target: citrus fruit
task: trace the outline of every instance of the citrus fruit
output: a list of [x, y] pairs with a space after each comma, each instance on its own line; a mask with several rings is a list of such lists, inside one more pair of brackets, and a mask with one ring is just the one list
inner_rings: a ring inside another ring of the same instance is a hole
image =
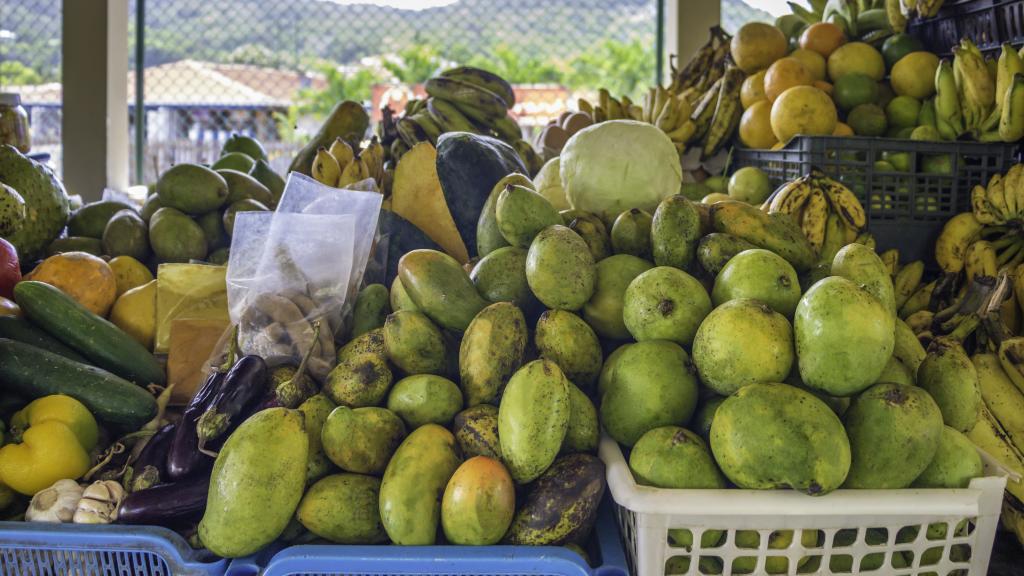
[[884, 108], [896, 95], [888, 82], [882, 81], [877, 84], [877, 97], [875, 103]]
[[849, 112], [846, 121], [857, 135], [864, 136], [881, 136], [885, 134], [888, 126], [885, 111], [880, 107], [875, 104], [861, 104]]
[[842, 29], [838, 26], [831, 23], [821, 22], [812, 24], [803, 30], [799, 39], [799, 44], [800, 48], [814, 51], [826, 58], [839, 47], [846, 43], [846, 36]]
[[758, 101], [767, 99], [764, 86], [765, 70], [761, 70], [747, 77], [741, 86], [740, 97], [743, 108], [746, 109]]
[[886, 160], [876, 160], [874, 164], [874, 170], [882, 172], [887, 172], [896, 171], [895, 165]]
[[854, 134], [853, 130], [849, 125], [842, 122], [837, 122], [836, 126], [832, 134], [834, 136], [853, 136]]
[[885, 108], [889, 125], [900, 128], [911, 127], [915, 127], [921, 107], [921, 103], [915, 98], [908, 96], [897, 96], [888, 103]]
[[800, 48], [795, 50], [789, 54], [789, 57], [799, 60], [807, 69], [811, 74], [813, 80], [818, 81], [826, 80], [827, 66], [825, 58], [820, 54], [814, 51]]
[[914, 128], [910, 135], [910, 140], [921, 141], [930, 141], [935, 142], [942, 141], [941, 135], [934, 126], [926, 125], [922, 125]]
[[924, 155], [921, 159], [921, 164], [923, 172], [929, 174], [952, 174], [952, 159], [950, 154], [939, 154], [937, 155]]
[[834, 82], [833, 97], [838, 108], [844, 111], [848, 111], [862, 104], [873, 103], [877, 100], [878, 83], [870, 77], [860, 73], [852, 73], [841, 77]]
[[898, 33], [889, 37], [882, 46], [882, 53], [887, 67], [890, 69], [901, 59], [909, 53], [917, 51], [924, 50], [922, 43], [915, 37], [905, 33]]
[[879, 82], [885, 75], [885, 65], [884, 60], [880, 52], [870, 45], [862, 42], [853, 42], [842, 45], [838, 48], [828, 57], [827, 66], [829, 77], [834, 82], [845, 75], [853, 73], [862, 73]]
[[742, 26], [731, 40], [731, 53], [733, 60], [740, 69], [749, 74], [768, 67], [772, 62], [786, 55], [788, 44], [787, 39], [781, 30], [772, 25], [759, 22], [751, 22]]
[[764, 89], [768, 100], [773, 102], [786, 89], [796, 86], [811, 85], [813, 79], [809, 71], [798, 59], [787, 57], [776, 61], [769, 66], [764, 77]]
[[751, 148], [768, 148], [778, 141], [771, 127], [771, 103], [763, 99], [755, 103], [744, 111], [740, 121], [739, 130], [739, 137], [744, 146]]
[[730, 179], [728, 185], [728, 194], [733, 199], [753, 204], [760, 204], [766, 200], [772, 191], [771, 184], [767, 175], [757, 167], [749, 166], [736, 170]]
[[883, 159], [891, 164], [895, 171], [904, 172], [909, 172], [911, 164], [911, 157], [909, 152], [887, 152], [883, 154]]
[[143, 264], [131, 256], [126, 256], [122, 255], [111, 259], [108, 264], [114, 273], [117, 287], [117, 296], [121, 295], [128, 290], [146, 284], [154, 279], [153, 275], [149, 269]]
[[906, 55], [893, 66], [890, 81], [895, 94], [911, 96], [920, 100], [927, 98], [935, 93], [935, 81], [936, 71], [939, 65], [939, 60], [936, 55], [925, 51], [917, 51]]
[[819, 80], [813, 82], [811, 85], [821, 90], [831, 97], [834, 89], [833, 85], [828, 82]]
[[788, 89], [779, 96], [772, 105], [771, 114], [771, 126], [779, 142], [785, 142], [797, 134], [811, 135], [831, 135], [838, 120], [836, 108], [830, 97], [821, 90], [812, 86], [797, 86]]

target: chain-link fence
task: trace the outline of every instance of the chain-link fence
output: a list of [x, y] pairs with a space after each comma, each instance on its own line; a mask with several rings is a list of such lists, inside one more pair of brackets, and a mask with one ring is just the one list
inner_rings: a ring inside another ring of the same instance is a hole
[[755, 21], [770, 23], [774, 22], [774, 17], [763, 8], [779, 4], [779, 0], [721, 0], [721, 26], [730, 34], [735, 33], [744, 23]]
[[[132, 15], [144, 1], [144, 94], [146, 135], [142, 161], [143, 182], [150, 182], [167, 166], [182, 161], [209, 162], [216, 158], [221, 143], [234, 131], [255, 135], [266, 145], [273, 166], [280, 171], [339, 99], [362, 101], [375, 118], [382, 105], [407, 98], [423, 81], [448, 65], [471, 64], [495, 71], [517, 86], [516, 114], [523, 126], [540, 125], [567, 108], [580, 91], [606, 86], [615, 94], [637, 94], [653, 82], [656, 73], [657, 0], [380, 0], [356, 3], [344, 0], [135, 0]], [[129, 79], [129, 92], [133, 92], [134, 78]]]
[[59, 171], [61, 167], [61, 39], [62, 13], [61, 0], [0, 0], [0, 92], [15, 92], [21, 95], [23, 105], [29, 114], [32, 140], [32, 153], [50, 154], [50, 164]]

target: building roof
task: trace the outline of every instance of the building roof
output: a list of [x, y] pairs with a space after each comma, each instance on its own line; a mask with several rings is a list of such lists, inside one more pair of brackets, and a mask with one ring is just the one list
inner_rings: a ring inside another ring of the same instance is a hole
[[[326, 88], [326, 80], [321, 74], [304, 74], [294, 71], [240, 64], [221, 64], [186, 59], [145, 68], [145, 100], [147, 106], [202, 107], [287, 107], [297, 100], [299, 91], [307, 87], [319, 90]], [[61, 104], [62, 88], [60, 82], [40, 85], [7, 87], [5, 91], [19, 92], [25, 105]], [[135, 72], [130, 70], [127, 80], [129, 104], [133, 104], [135, 97]]]

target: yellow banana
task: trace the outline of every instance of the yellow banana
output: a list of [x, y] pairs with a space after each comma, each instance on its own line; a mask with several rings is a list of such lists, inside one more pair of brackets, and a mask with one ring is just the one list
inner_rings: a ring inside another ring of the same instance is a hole
[[1010, 43], [1004, 42], [1001, 48], [1001, 52], [998, 60], [997, 67], [995, 97], [997, 108], [1001, 108], [1004, 97], [1011, 85], [1013, 77], [1015, 74], [1024, 72], [1024, 63], [1017, 51], [1013, 49]]
[[[915, 376], [919, 367], [927, 355], [926, 351], [919, 341], [913, 328], [909, 323], [897, 318], [895, 322], [893, 356], [910, 369]], [[931, 317], [928, 317], [926, 327], [931, 328]], [[934, 316], [930, 311], [921, 311], [927, 314]]]
[[337, 186], [342, 187], [355, 183], [370, 177], [368, 169], [364, 159], [359, 157], [350, 162], [349, 164], [341, 174]]
[[338, 164], [339, 170], [343, 170], [354, 157], [355, 155], [351, 145], [346, 141], [339, 137], [330, 145], [329, 153], [334, 157]]
[[900, 6], [900, 0], [885, 0], [885, 7], [886, 13], [890, 26], [895, 34], [903, 33], [906, 28], [907, 22], [907, 18], [903, 13]]
[[[999, 357], [995, 354], [983, 353], [973, 355], [972, 361], [976, 367], [979, 379], [979, 385], [985, 406], [1002, 426], [1013, 444], [1019, 449], [1024, 445], [1024, 396], [1007, 374], [1003, 367]], [[1018, 370], [1015, 365], [1011, 365], [1011, 369]]]
[[694, 122], [687, 117], [684, 123], [680, 125], [671, 132], [667, 132], [667, 136], [674, 142], [685, 143], [690, 141], [696, 130], [696, 126]]
[[681, 121], [684, 119], [689, 119], [693, 111], [693, 108], [690, 102], [685, 98], [681, 96], [675, 96], [673, 102], [677, 109], [677, 116]]
[[624, 109], [621, 103], [617, 100], [609, 96], [608, 100], [609, 106], [609, 119], [622, 119], [626, 117]]
[[834, 212], [829, 211], [826, 221], [824, 241], [819, 252], [819, 262], [830, 263], [834, 260], [835, 256], [842, 247], [846, 245], [845, 234], [845, 230], [840, 216]]
[[1004, 197], [1007, 204], [1007, 208], [1011, 211], [1015, 218], [1019, 218], [1024, 211], [1024, 164], [1014, 164], [1007, 172], [1003, 179]]
[[714, 116], [720, 90], [723, 80], [719, 79], [710, 86], [708, 90], [704, 92], [697, 104], [693, 107], [693, 111], [690, 115], [696, 126], [695, 138], [703, 138], [708, 131], [711, 125]]
[[936, 91], [935, 103], [936, 123], [942, 137], [946, 140], [955, 140], [964, 130], [963, 112], [960, 104], [959, 91], [956, 84], [952, 64], [947, 60], [943, 60], [936, 71], [935, 83]]
[[337, 185], [341, 172], [338, 162], [326, 147], [320, 147], [313, 161], [311, 173], [313, 178], [321, 183], [332, 187]]
[[935, 251], [936, 259], [940, 267], [944, 272], [957, 273], [964, 269], [964, 258], [966, 250], [980, 236], [983, 226], [974, 216], [972, 212], [965, 212], [957, 215], [947, 221], [935, 244]]
[[929, 310], [920, 310], [908, 316], [904, 322], [911, 330], [917, 341], [917, 334], [931, 330], [935, 314]]
[[[1020, 476], [1024, 476], [1024, 454], [1011, 440], [1002, 425], [988, 409], [983, 406], [977, 423], [973, 429], [966, 434], [975, 445], [1008, 469]], [[1008, 478], [1006, 487], [1006, 491], [1020, 500], [1024, 500], [1024, 480]]]
[[514, 90], [510, 84], [498, 75], [485, 70], [468, 66], [462, 66], [442, 71], [440, 76], [457, 80], [480, 87], [499, 96], [503, 101], [507, 108], [511, 109], [516, 101]]
[[703, 137], [702, 157], [707, 158], [713, 156], [733, 133], [737, 126], [743, 112], [739, 96], [741, 86], [745, 76], [744, 72], [735, 66], [729, 66], [723, 76], [717, 103], [710, 127]]
[[988, 200], [986, 188], [980, 185], [975, 185], [971, 193], [971, 199], [972, 211], [980, 223], [992, 225], [1001, 224], [1005, 223], [1000, 213], [999, 215]]
[[499, 118], [507, 114], [508, 105], [501, 96], [479, 85], [452, 78], [438, 76], [427, 79], [424, 85], [424, 89], [428, 95], [444, 99], [453, 102], [468, 116], [475, 119], [479, 116], [486, 118]]
[[1024, 394], [1024, 363], [1024, 337], [1018, 336], [1003, 340], [999, 345], [998, 354], [1000, 363], [1014, 385]]
[[823, 192], [816, 189], [811, 195], [803, 211], [800, 222], [801, 228], [804, 234], [808, 239], [815, 252], [820, 253], [824, 241], [828, 212], [828, 203]]
[[590, 102], [583, 98], [577, 98], [577, 105], [578, 111], [586, 113], [592, 117], [593, 117], [594, 106]]
[[[678, 108], [669, 101], [662, 109], [662, 110], [656, 118], [654, 123], [660, 130], [667, 132], [673, 129], [676, 123], [676, 116]], [[610, 113], [610, 118], [614, 119], [614, 117]]]
[[786, 182], [772, 200], [768, 212], [771, 213], [779, 213], [792, 214], [800, 209], [807, 200], [813, 191], [813, 189], [809, 184], [807, 177], [802, 177]]
[[978, 240], [969, 245], [964, 254], [966, 279], [968, 283], [980, 276], [995, 276], [998, 268], [996, 251], [990, 242], [983, 240]]
[[866, 224], [866, 215], [863, 207], [854, 194], [844, 185], [828, 177], [823, 177], [818, 180], [824, 187], [833, 210], [837, 212], [853, 227], [859, 230], [864, 228]]
[[908, 318], [916, 312], [927, 309], [930, 304], [933, 293], [938, 282], [934, 280], [930, 282], [919, 286], [900, 308], [898, 313], [899, 317], [904, 319]]
[[999, 138], [1006, 142], [1011, 143], [1020, 140], [1024, 135], [1024, 74], [1016, 73], [1013, 77], [1011, 85], [1003, 96], [998, 127]]
[[897, 309], [901, 309], [917, 289], [923, 276], [924, 268], [924, 264], [922, 260], [917, 260], [906, 265], [900, 268], [896, 274], [893, 281], [895, 298]]
[[1002, 175], [998, 174], [994, 174], [991, 178], [986, 188], [986, 196], [996, 215], [1005, 222], [1012, 219], [1012, 215], [1006, 202], [1006, 198], [1004, 192]]
[[380, 186], [384, 179], [384, 149], [375, 135], [360, 156], [365, 160], [369, 177], [372, 177]]
[[877, 248], [876, 238], [870, 233], [865, 231], [860, 233], [855, 239], [854, 242], [861, 244], [870, 248], [873, 250]]
[[898, 271], [899, 267], [899, 249], [890, 249], [879, 254], [879, 256], [886, 268], [890, 276], [894, 277]]

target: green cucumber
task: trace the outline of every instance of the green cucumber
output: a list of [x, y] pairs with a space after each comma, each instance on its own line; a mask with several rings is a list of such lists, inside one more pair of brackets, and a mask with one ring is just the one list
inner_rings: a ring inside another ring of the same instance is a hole
[[30, 321], [86, 357], [90, 362], [123, 378], [144, 386], [151, 383], [166, 384], [166, 374], [151, 352], [112, 323], [92, 313], [55, 287], [38, 281], [23, 281], [16, 285], [14, 291], [15, 299]]
[[35, 346], [63, 356], [69, 359], [79, 362], [88, 362], [85, 358], [55, 338], [34, 326], [28, 321], [21, 318], [6, 316], [0, 316], [0, 338], [7, 338]]
[[6, 393], [15, 393], [32, 399], [54, 394], [64, 394], [79, 400], [99, 420], [124, 429], [135, 430], [150, 421], [157, 413], [156, 399], [144, 389], [102, 369], [68, 359], [62, 356], [25, 343], [0, 337], [0, 385]]

